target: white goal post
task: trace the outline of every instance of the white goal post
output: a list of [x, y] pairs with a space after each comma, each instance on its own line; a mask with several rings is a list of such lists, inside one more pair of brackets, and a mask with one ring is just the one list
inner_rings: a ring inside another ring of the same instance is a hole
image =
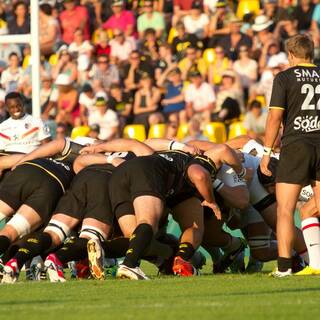
[[39, 32], [39, 0], [30, 0], [30, 12], [31, 32], [30, 34], [14, 35], [0, 35], [0, 43], [9, 43], [24, 44], [28, 43], [31, 47], [31, 55], [32, 79], [32, 114], [36, 117], [40, 117], [41, 113], [40, 106], [40, 55]]

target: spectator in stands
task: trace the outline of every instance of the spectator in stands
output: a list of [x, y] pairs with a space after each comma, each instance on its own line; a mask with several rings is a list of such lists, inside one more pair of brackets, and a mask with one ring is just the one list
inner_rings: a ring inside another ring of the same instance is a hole
[[40, 101], [42, 118], [42, 119], [46, 120], [48, 119], [50, 115], [55, 116], [55, 110], [53, 110], [50, 106], [50, 98], [53, 91], [53, 85], [52, 78], [50, 73], [42, 73], [41, 78]]
[[55, 84], [58, 88], [59, 93], [57, 103], [57, 111], [56, 122], [59, 122], [73, 126], [75, 119], [79, 117], [79, 110], [78, 93], [73, 84], [72, 80], [68, 75], [64, 74], [59, 74], [55, 82]]
[[57, 19], [52, 16], [52, 8], [48, 3], [44, 3], [40, 5], [39, 17], [40, 19], [39, 31], [40, 39], [40, 45], [41, 53], [45, 55], [49, 55], [55, 52], [56, 47], [61, 40], [60, 27]]
[[182, 77], [184, 81], [185, 80], [187, 79], [189, 73], [195, 71], [199, 71], [203, 77], [206, 77], [207, 71], [207, 67], [206, 63], [203, 58], [198, 58], [197, 55], [197, 48], [193, 47], [188, 47], [186, 50], [186, 57], [179, 62], [178, 66], [182, 73]]
[[2, 87], [5, 89], [6, 93], [13, 92], [11, 91], [16, 91], [19, 87], [23, 77], [23, 71], [19, 64], [20, 63], [18, 55], [14, 52], [12, 52], [9, 56], [9, 64], [7, 68], [2, 72], [1, 76], [1, 80], [0, 82]]
[[201, 116], [203, 122], [206, 123], [210, 122], [210, 117], [215, 108], [215, 103], [216, 99], [215, 94], [212, 88], [208, 83], [204, 81], [200, 72], [196, 70], [189, 73], [189, 77], [191, 84], [186, 88], [185, 93], [185, 98], [187, 115], [190, 120], [194, 114], [196, 114]]
[[253, 100], [249, 105], [249, 109], [246, 115], [245, 115], [243, 123], [248, 132], [248, 135], [253, 139], [260, 139], [264, 136], [267, 117], [267, 111], [266, 109], [262, 109], [261, 103], [257, 100]]
[[74, 38], [73, 42], [69, 45], [68, 50], [72, 55], [78, 57], [81, 55], [86, 55], [90, 58], [92, 56], [93, 52], [94, 49], [89, 40], [85, 40], [84, 38], [84, 34], [82, 29], [79, 28], [75, 30], [74, 34]]
[[278, 6], [279, 1], [277, 0], [264, 0], [264, 5], [263, 10], [264, 8], [264, 13], [268, 18], [274, 22], [273, 28], [275, 27], [275, 23], [276, 24], [287, 14], [286, 10], [279, 5]]
[[197, 38], [202, 40], [208, 37], [209, 33], [209, 19], [207, 15], [208, 14], [203, 13], [203, 7], [201, 1], [197, 0], [192, 3], [191, 9], [189, 12], [183, 19], [184, 24], [187, 32], [191, 34], [194, 34]]
[[274, 39], [273, 34], [269, 29], [273, 25], [273, 21], [268, 18], [268, 17], [264, 15], [260, 15], [255, 18], [254, 23], [252, 26], [252, 30], [256, 33], [253, 39], [253, 44], [252, 48], [254, 52], [255, 51], [261, 52], [262, 49], [265, 43]]
[[180, 69], [176, 68], [168, 72], [168, 78], [169, 82], [167, 83], [165, 92], [164, 99], [162, 99], [161, 103], [163, 107], [163, 112], [166, 119], [170, 122], [181, 123], [185, 123], [186, 119], [185, 102], [183, 90], [183, 82], [181, 77], [181, 73]]
[[97, 109], [89, 115], [89, 124], [90, 126], [94, 125], [98, 125], [100, 129], [99, 135], [99, 139], [104, 140], [110, 140], [117, 137], [118, 133], [118, 129], [119, 123], [116, 112], [108, 108], [107, 98], [105, 94], [102, 93], [96, 97], [96, 101], [95, 105]]
[[111, 49], [109, 45], [108, 36], [107, 32], [105, 30], [101, 30], [99, 33], [98, 37], [97, 42], [95, 45], [95, 52], [97, 56], [103, 55], [108, 56], [110, 55]]
[[298, 30], [298, 22], [294, 16], [290, 15], [285, 15], [282, 20], [278, 22], [273, 33], [274, 33], [274, 38], [278, 40], [280, 43], [283, 49], [285, 45], [285, 41], [289, 38], [299, 33]]
[[140, 50], [141, 54], [150, 64], [155, 65], [155, 64], [159, 57], [158, 50], [159, 52], [159, 46], [162, 42], [157, 38], [156, 31], [151, 28], [147, 28], [144, 33], [144, 38], [140, 40], [142, 44]]
[[106, 30], [110, 29], [114, 33], [115, 29], [119, 29], [128, 37], [132, 36], [134, 33], [136, 25], [136, 21], [134, 15], [132, 11], [126, 10], [124, 8], [125, 5], [123, 0], [112, 0], [111, 5], [112, 10], [113, 14], [112, 15], [102, 26]]
[[96, 92], [99, 91], [104, 91], [109, 92], [109, 91], [111, 84], [120, 82], [119, 81], [119, 73], [118, 69], [116, 65], [111, 65], [107, 56], [105, 55], [100, 55], [97, 59], [97, 63], [93, 65], [93, 66], [90, 72], [90, 76], [93, 82], [93, 87]]
[[173, 12], [174, 14], [172, 18], [172, 23], [174, 27], [179, 20], [180, 20], [190, 12], [194, 0], [173, 0], [174, 9]]
[[203, 43], [193, 34], [191, 34], [187, 33], [183, 22], [181, 21], [176, 24], [177, 37], [174, 37], [172, 44], [173, 52], [176, 56], [178, 60], [179, 60], [183, 59], [186, 55], [186, 49], [191, 46], [192, 47], [197, 47], [201, 48], [203, 47]]
[[299, 0], [297, 6], [293, 8], [292, 16], [298, 21], [298, 25], [297, 27], [300, 33], [301, 32], [305, 32], [309, 30], [310, 30], [311, 26], [313, 12], [315, 7], [315, 5], [312, 0]]
[[188, 134], [183, 140], [184, 143], [186, 143], [193, 140], [201, 140], [208, 141], [209, 139], [205, 136], [203, 134], [201, 130], [202, 118], [196, 115], [189, 120], [188, 125]]
[[30, 18], [28, 12], [28, 5], [24, 2], [26, 1], [17, 1], [13, 6], [13, 10], [12, 15], [8, 20], [8, 25], [9, 33], [12, 34], [26, 34], [30, 33]]
[[139, 38], [143, 40], [145, 30], [149, 28], [155, 29], [157, 38], [162, 38], [165, 34], [165, 21], [162, 13], [155, 11], [154, 10], [153, 5], [153, 1], [151, 0], [145, 0], [144, 3], [144, 13], [139, 16], [137, 20], [137, 27], [139, 34]]
[[2, 72], [8, 65], [9, 57], [12, 52], [16, 53], [19, 58], [19, 60], [22, 58], [21, 53], [21, 51], [18, 45], [14, 44], [0, 44], [0, 72]]
[[208, 71], [208, 82], [213, 85], [217, 86], [220, 85], [222, 79], [222, 75], [224, 71], [231, 68], [232, 64], [231, 60], [225, 55], [224, 47], [218, 46], [214, 49], [214, 53], [215, 55], [213, 60], [210, 64], [209, 62]]
[[57, 123], [55, 138], [58, 139], [64, 139], [67, 135], [67, 128], [65, 124], [61, 123]]
[[159, 89], [153, 85], [153, 81], [148, 73], [143, 73], [139, 81], [140, 89], [135, 93], [133, 109], [133, 113], [134, 117], [133, 122], [136, 124], [143, 124], [148, 132], [149, 126], [153, 124], [163, 122], [163, 117], [158, 112], [161, 95], [161, 93]]
[[152, 66], [147, 62], [146, 61], [142, 61], [139, 51], [135, 50], [131, 52], [129, 62], [124, 68], [124, 80], [125, 88], [127, 91], [131, 91], [133, 95], [138, 88], [139, 88], [139, 83], [141, 78], [141, 74], [148, 73], [153, 80], [154, 76], [154, 70]]
[[58, 61], [56, 65], [52, 67], [52, 75], [53, 79], [57, 79], [57, 78], [59, 74], [65, 74], [69, 77], [72, 82], [76, 82], [78, 76], [77, 67], [74, 61], [72, 56], [65, 45], [64, 45], [59, 49], [58, 54]]
[[274, 65], [284, 65], [282, 66], [288, 65], [288, 61], [286, 53], [282, 51], [280, 51], [280, 46], [278, 41], [274, 40], [270, 40], [264, 44], [259, 61], [259, 67], [262, 72], [265, 68]]
[[93, 139], [100, 139], [98, 138], [100, 133], [100, 128], [98, 124], [94, 124], [90, 126], [89, 125], [90, 132], [89, 130], [88, 137], [89, 137]]
[[110, 42], [111, 54], [110, 54], [112, 59], [117, 62], [121, 64], [127, 63], [131, 52], [136, 49], [135, 43], [126, 38], [125, 34], [124, 33], [121, 29], [114, 29], [113, 34], [114, 38]]
[[70, 44], [74, 39], [74, 34], [77, 29], [83, 30], [84, 37], [85, 41], [90, 39], [89, 28], [89, 16], [86, 7], [76, 5], [76, 0], [64, 0], [63, 2], [65, 10], [61, 12], [59, 17], [60, 19], [62, 31], [62, 38], [65, 43]]
[[80, 119], [82, 125], [88, 125], [88, 119], [91, 113], [92, 113], [97, 110], [96, 109], [95, 102], [96, 104], [96, 99], [94, 91], [90, 84], [86, 83], [82, 88], [79, 98]]
[[155, 72], [155, 79], [158, 86], [161, 87], [166, 79], [167, 76], [169, 72], [178, 66], [176, 62], [176, 60], [172, 53], [172, 51], [171, 46], [167, 43], [162, 43], [159, 47], [159, 58], [157, 62], [156, 61]]

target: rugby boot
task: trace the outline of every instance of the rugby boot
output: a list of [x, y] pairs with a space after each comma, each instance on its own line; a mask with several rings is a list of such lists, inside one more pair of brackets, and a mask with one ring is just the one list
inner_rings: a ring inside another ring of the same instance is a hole
[[50, 282], [65, 282], [66, 280], [64, 275], [63, 266], [59, 259], [57, 258], [55, 254], [49, 254], [46, 259], [44, 263], [45, 269], [46, 267], [47, 272]]
[[93, 278], [99, 280], [103, 280], [105, 279], [104, 268], [104, 252], [99, 241], [95, 239], [90, 239], [87, 244], [87, 248], [90, 272]]
[[305, 276], [316, 275], [320, 275], [320, 269], [315, 269], [309, 266], [306, 266], [305, 268], [300, 271], [296, 273], [293, 274], [296, 276]]
[[174, 258], [174, 260], [172, 269], [174, 273], [174, 274], [179, 276], [186, 277], [192, 276], [199, 275], [199, 274], [196, 268], [189, 262], [185, 260], [178, 256]]
[[6, 284], [10, 284], [15, 283], [18, 279], [19, 275], [19, 271], [17, 261], [16, 259], [12, 258], [6, 263], [3, 269], [3, 276], [1, 282], [2, 283]]
[[123, 264], [121, 264], [118, 269], [117, 272], [116, 277], [120, 279], [141, 280], [150, 280], [139, 267], [131, 268]]

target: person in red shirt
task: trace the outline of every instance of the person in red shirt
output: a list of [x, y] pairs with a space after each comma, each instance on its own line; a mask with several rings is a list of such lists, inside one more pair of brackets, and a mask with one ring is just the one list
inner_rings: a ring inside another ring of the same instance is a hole
[[172, 22], [174, 26], [180, 20], [186, 15], [189, 14], [192, 6], [192, 3], [196, 0], [173, 0], [174, 8], [174, 14]]
[[136, 20], [132, 11], [124, 10], [124, 1], [122, 0], [113, 0], [111, 6], [113, 13], [113, 15], [101, 26], [105, 29], [111, 29], [113, 32], [115, 29], [119, 29], [124, 32], [126, 36], [132, 36], [134, 32], [136, 25]]
[[62, 31], [62, 38], [65, 43], [70, 44], [74, 39], [74, 34], [77, 29], [83, 30], [84, 37], [85, 41], [90, 39], [89, 26], [89, 16], [87, 10], [84, 6], [77, 6], [74, 0], [63, 0], [65, 10], [61, 12], [59, 18], [61, 23]]

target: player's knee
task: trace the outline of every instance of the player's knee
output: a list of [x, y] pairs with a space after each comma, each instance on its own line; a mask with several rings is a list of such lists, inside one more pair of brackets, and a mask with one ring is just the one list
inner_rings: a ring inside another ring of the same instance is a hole
[[252, 236], [247, 239], [247, 240], [250, 250], [251, 255], [256, 259], [263, 262], [269, 261], [270, 259], [268, 252], [270, 248], [270, 238], [266, 236]]
[[64, 223], [60, 221], [52, 219], [47, 226], [44, 231], [45, 232], [50, 234], [54, 245], [59, 245], [64, 242], [66, 238], [70, 235], [71, 229]]
[[12, 227], [16, 232], [17, 234], [17, 238], [20, 237], [22, 237], [30, 233], [31, 231], [31, 227], [32, 227], [30, 223], [26, 217], [19, 213], [16, 213], [10, 220], [7, 224], [7, 225]]
[[107, 234], [100, 228], [88, 225], [83, 225], [79, 236], [80, 238], [93, 239], [101, 241], [101, 242], [106, 240], [107, 238]]

